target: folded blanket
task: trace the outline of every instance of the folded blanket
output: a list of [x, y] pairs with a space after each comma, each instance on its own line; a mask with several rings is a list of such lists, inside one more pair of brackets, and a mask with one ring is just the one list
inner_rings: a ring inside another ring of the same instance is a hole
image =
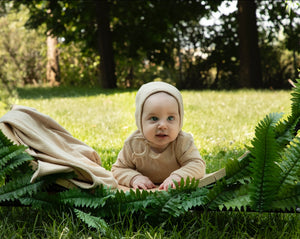
[[4, 116], [0, 118], [0, 128], [5, 135], [16, 143], [28, 146], [27, 152], [36, 159], [36, 170], [32, 177], [32, 181], [39, 177], [51, 174], [73, 172], [77, 175], [76, 179], [71, 179], [67, 182], [62, 183], [68, 187], [75, 186], [88, 189], [101, 185], [105, 185], [109, 187], [116, 188], [118, 185], [111, 173], [102, 167], [100, 158], [96, 151], [84, 143], [74, 137], [65, 129], [49, 116], [43, 114], [32, 108], [23, 106], [14, 105], [11, 111], [7, 112]]

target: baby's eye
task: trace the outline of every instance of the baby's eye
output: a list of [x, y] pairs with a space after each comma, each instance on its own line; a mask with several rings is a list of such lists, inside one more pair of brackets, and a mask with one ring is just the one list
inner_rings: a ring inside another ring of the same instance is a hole
[[174, 116], [169, 116], [168, 119], [168, 121], [172, 121], [176, 119], [175, 118]]
[[149, 119], [152, 121], [158, 121], [158, 117], [154, 116], [153, 116]]

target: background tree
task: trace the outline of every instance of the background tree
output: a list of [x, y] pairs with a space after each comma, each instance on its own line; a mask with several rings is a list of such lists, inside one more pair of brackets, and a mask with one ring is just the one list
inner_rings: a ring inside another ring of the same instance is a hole
[[46, 43], [45, 45], [46, 40], [45, 36], [39, 31], [25, 29], [23, 25], [27, 18], [27, 10], [22, 7], [22, 11], [16, 12], [12, 10], [0, 18], [0, 63], [1, 61], [0, 67], [3, 78], [12, 83], [14, 86], [30, 84], [36, 84], [45, 79], [45, 75], [46, 67], [45, 69]]
[[262, 88], [262, 81], [260, 60], [260, 56], [258, 44], [258, 33], [256, 21], [256, 5], [255, 1], [242, 0], [238, 0], [238, 18], [237, 16], [238, 24], [239, 48], [240, 71], [239, 69], [240, 86], [247, 88]]
[[[55, 36], [59, 36], [65, 43], [74, 42], [83, 42], [84, 46], [83, 51], [90, 49], [97, 51], [100, 57], [99, 72], [99, 83], [104, 88], [115, 88], [116, 86], [115, 68], [113, 58], [109, 13], [109, 5], [107, 1], [99, 1], [95, 0], [91, 1], [72, 1], [68, 2], [56, 0], [51, 1], [37, 0], [32, 1], [23, 2], [28, 8], [30, 12], [30, 17], [26, 25], [32, 28], [37, 28], [43, 24], [46, 25], [47, 32], [50, 31]], [[15, 2], [15, 7], [19, 7], [21, 2]], [[48, 16], [47, 12], [51, 12], [51, 17]]]
[[48, 32], [47, 35], [47, 67], [46, 72], [47, 82], [49, 82], [51, 86], [54, 86], [59, 84], [60, 80], [60, 73], [59, 58], [59, 54], [57, 46], [58, 42], [57, 37], [51, 35], [51, 32]]
[[[130, 62], [142, 62], [147, 59], [146, 64], [142, 67], [147, 68], [149, 64], [154, 64], [163, 67], [164, 71], [160, 71], [176, 82], [177, 82], [180, 88], [197, 86], [199, 89], [202, 83], [200, 79], [196, 80], [192, 83], [185, 80], [181, 72], [186, 69], [192, 67], [193, 63], [189, 62], [193, 57], [191, 52], [195, 53], [202, 46], [200, 39], [204, 39], [203, 30], [199, 24], [199, 19], [205, 16], [209, 16], [212, 11], [216, 11], [221, 1], [185, 1], [175, 0], [153, 1], [116, 1], [111, 15], [115, 16], [113, 31], [115, 46], [115, 51], [118, 56], [124, 57]], [[132, 73], [133, 64], [129, 63], [131, 66], [127, 71], [129, 76], [133, 77], [136, 72]], [[179, 60], [181, 56], [185, 56], [189, 58], [181, 61]]]
[[[239, 1], [188, 1], [174, 0], [116, 1], [111, 0], [101, 1], [92, 0], [67, 2], [59, 0], [50, 1], [36, 0], [25, 3], [29, 10], [30, 17], [27, 25], [33, 28], [44, 26], [45, 33], [52, 29], [52, 33], [57, 36], [60, 44], [61, 60], [61, 84], [90, 85], [95, 85], [94, 76], [97, 72], [103, 88], [126, 87], [136, 87], [145, 82], [157, 79], [161, 79], [174, 83], [180, 88], [191, 88], [196, 89], [211, 88], [218, 89], [244, 87], [260, 88], [265, 87], [279, 88], [286, 87], [287, 79], [296, 77], [296, 70], [299, 48], [295, 40], [299, 34], [299, 18], [295, 15], [289, 14], [284, 3], [277, 1], [271, 3], [267, 1], [240, 1], [240, 5], [248, 2], [252, 3], [251, 19], [248, 15], [250, 8], [246, 6], [246, 21], [242, 20], [238, 11], [226, 13], [220, 11], [220, 6], [226, 6]], [[256, 44], [247, 47], [247, 31], [243, 32], [248, 27], [242, 27], [244, 21], [248, 25], [252, 25], [252, 31], [258, 33], [254, 40], [249, 42]], [[202, 24], [204, 18], [209, 20], [216, 15], [218, 19], [214, 23], [207, 25]], [[68, 51], [74, 53], [72, 57], [68, 57]], [[20, 6], [20, 2], [14, 1], [15, 5]], [[53, 17], [48, 17], [49, 10]], [[255, 11], [255, 2], [257, 6]]]
[[19, 13], [9, 9], [1, 1], [0, 8], [0, 84], [0, 104], [4, 104], [6, 109], [10, 108], [11, 103], [17, 98], [16, 86], [23, 86], [29, 84], [36, 84], [45, 79], [45, 69], [44, 65], [45, 61], [45, 52], [46, 48], [45, 41], [45, 37], [38, 31], [25, 29], [24, 24], [27, 18], [27, 11], [24, 7]]
[[[300, 4], [296, 1], [274, 1], [271, 5], [266, 1], [258, 1], [258, 15], [260, 15], [259, 21], [259, 29], [264, 35], [260, 37], [266, 41], [264, 42], [260, 41], [262, 45], [266, 44], [274, 50], [277, 51], [281, 48], [281, 54], [285, 51], [289, 50], [292, 54], [288, 58], [283, 60], [283, 65], [279, 63], [282, 66], [277, 73], [278, 77], [282, 79], [282, 75], [278, 73], [284, 71], [288, 71], [288, 75], [283, 77], [294, 79], [298, 77], [298, 73], [297, 69], [299, 66], [299, 55], [300, 49], [299, 45], [300, 33]], [[267, 20], [268, 24], [264, 24]]]

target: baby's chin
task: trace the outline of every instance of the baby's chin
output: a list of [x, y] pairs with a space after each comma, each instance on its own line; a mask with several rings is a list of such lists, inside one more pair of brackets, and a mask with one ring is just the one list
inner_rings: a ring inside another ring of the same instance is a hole
[[167, 144], [163, 144], [151, 143], [150, 141], [150, 146], [151, 150], [157, 153], [161, 153], [169, 146], [170, 142], [166, 143]]

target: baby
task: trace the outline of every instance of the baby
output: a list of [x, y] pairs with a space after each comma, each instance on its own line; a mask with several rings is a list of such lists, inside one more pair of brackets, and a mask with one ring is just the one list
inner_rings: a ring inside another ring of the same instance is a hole
[[205, 175], [205, 170], [206, 166], [195, 145], [191, 135], [182, 131], [183, 119], [184, 114], [182, 97], [178, 89], [171, 85], [163, 82], [150, 82], [142, 86], [137, 93], [136, 98], [136, 108], [135, 115], [137, 130], [127, 138], [122, 149], [119, 153], [117, 160], [112, 167], [112, 172], [119, 184], [134, 188], [145, 189], [155, 188], [158, 183], [160, 189], [167, 190], [169, 186], [175, 187], [174, 181], [179, 183], [183, 177], [184, 181], [187, 177], [199, 179]]

